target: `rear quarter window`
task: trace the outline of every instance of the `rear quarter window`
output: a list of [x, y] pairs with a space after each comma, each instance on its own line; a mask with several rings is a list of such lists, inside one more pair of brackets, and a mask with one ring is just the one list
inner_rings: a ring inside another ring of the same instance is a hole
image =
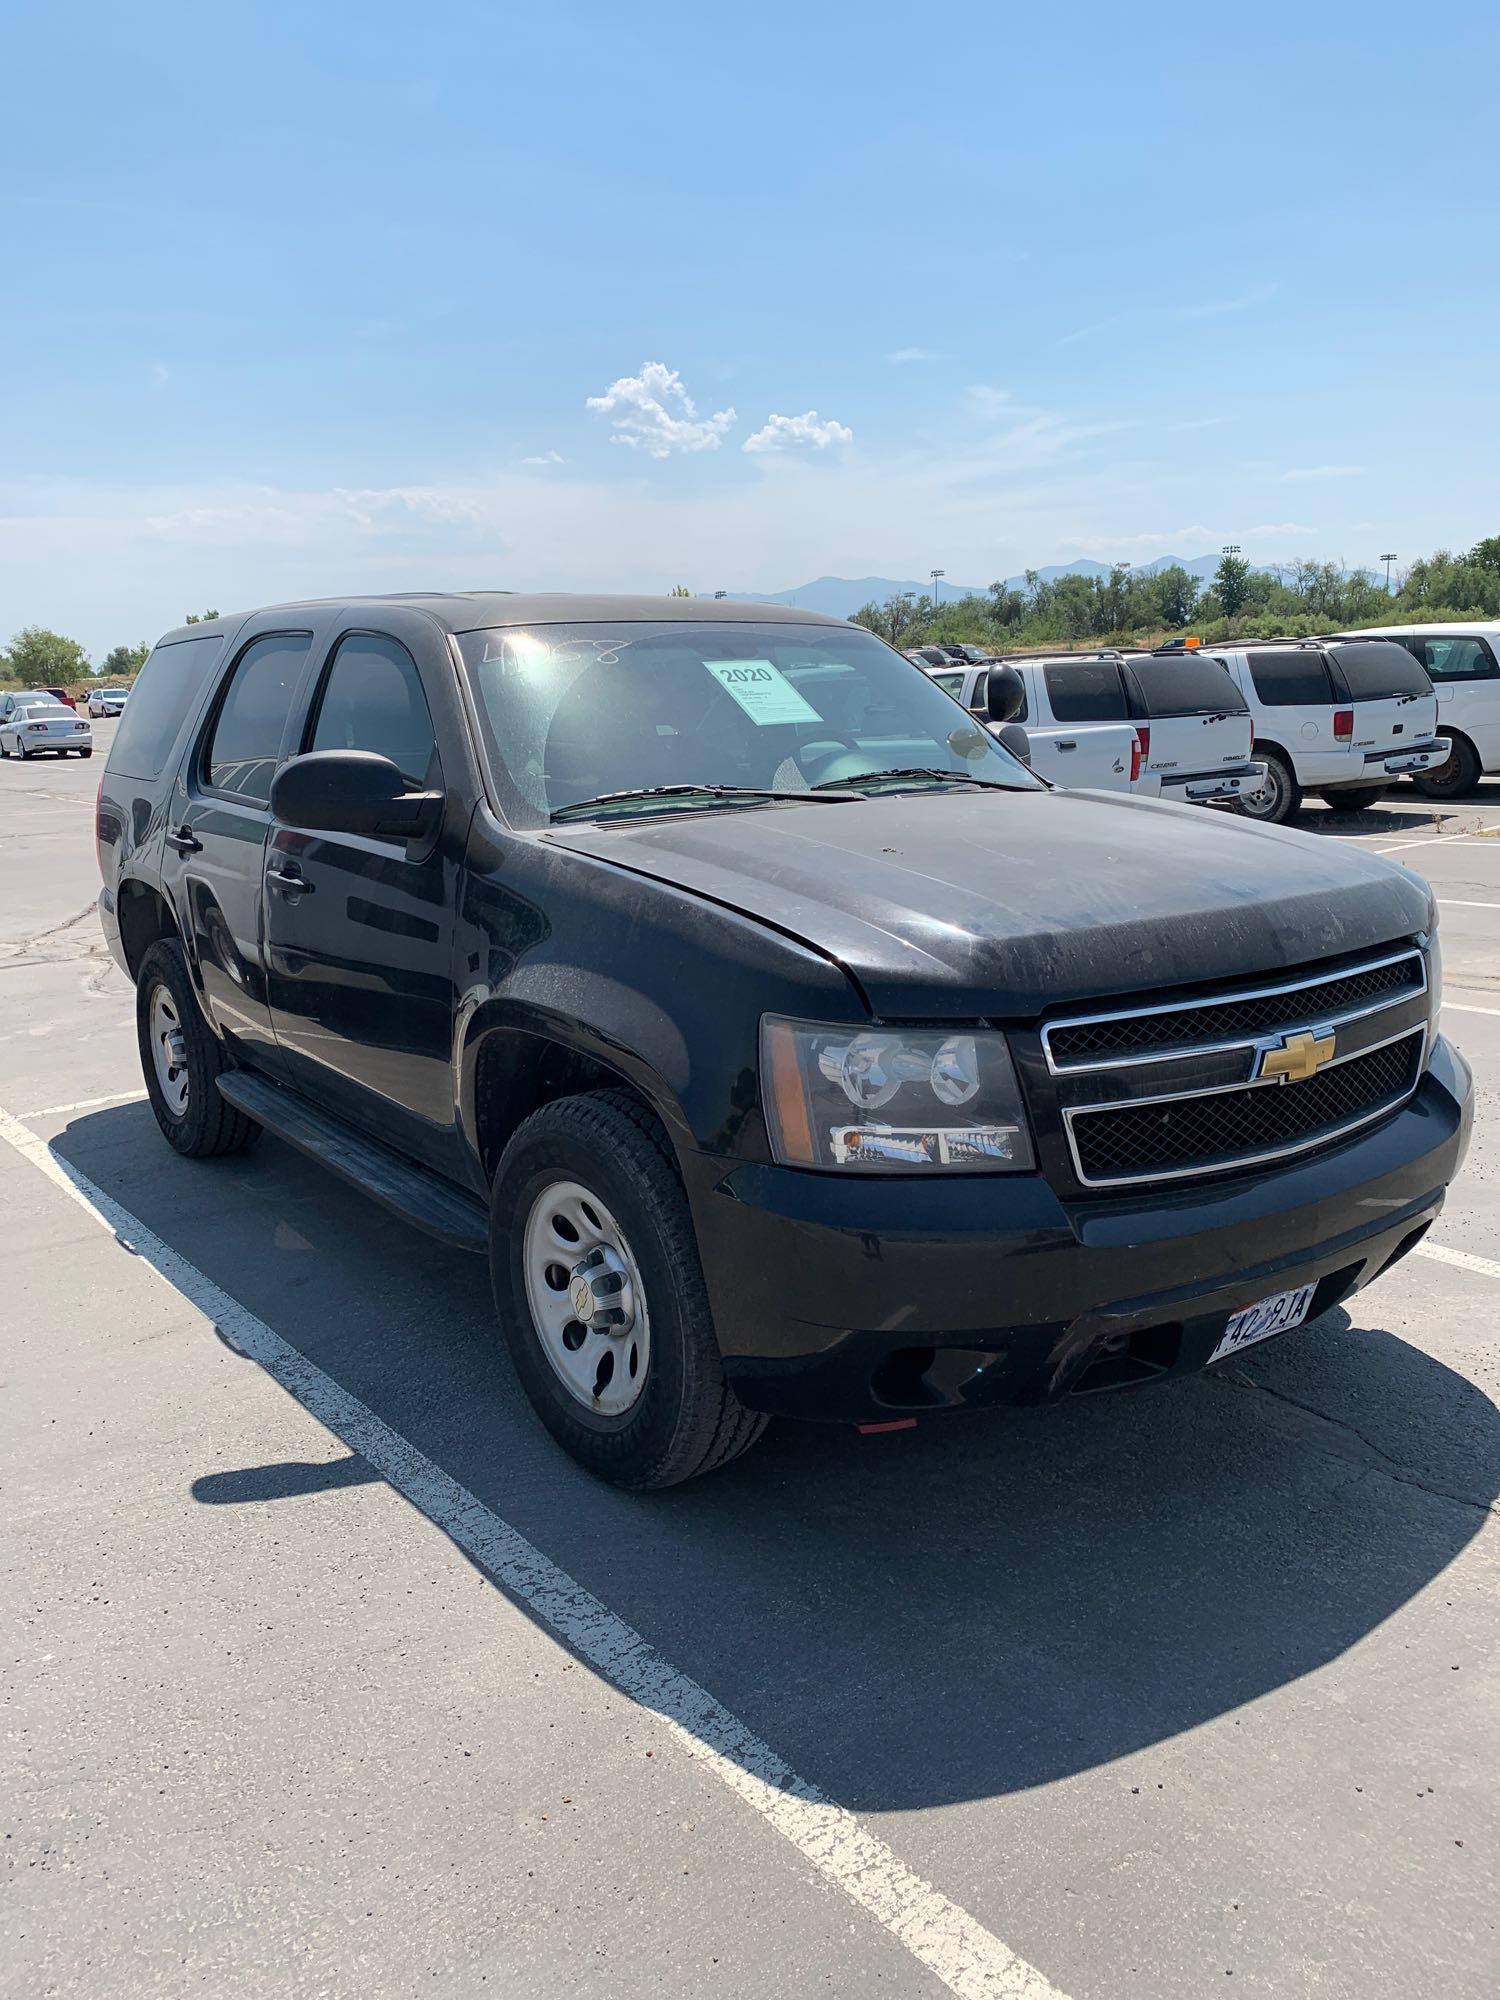
[[1357, 702], [1406, 695], [1420, 696], [1432, 693], [1431, 681], [1425, 669], [1404, 646], [1395, 641], [1382, 640], [1334, 646], [1329, 649], [1345, 681], [1350, 699]]
[[1247, 658], [1252, 683], [1259, 701], [1269, 707], [1307, 707], [1332, 705], [1333, 693], [1321, 653], [1313, 649], [1269, 648], [1248, 653]]
[[1047, 694], [1054, 717], [1059, 722], [1121, 721], [1128, 719], [1125, 691], [1115, 663], [1106, 661], [1048, 666], [1044, 669]]
[[122, 713], [108, 761], [110, 771], [141, 780], [152, 781], [161, 774], [187, 715], [196, 705], [201, 688], [221, 656], [225, 642], [222, 635], [211, 635], [158, 645], [148, 657]]

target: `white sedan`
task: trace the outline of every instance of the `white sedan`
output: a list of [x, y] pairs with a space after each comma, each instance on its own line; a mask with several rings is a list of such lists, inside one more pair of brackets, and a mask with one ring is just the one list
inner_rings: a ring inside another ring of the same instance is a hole
[[92, 717], [119, 716], [123, 711], [128, 697], [129, 689], [90, 690], [87, 697], [88, 714]]
[[92, 732], [88, 720], [57, 701], [33, 702], [16, 705], [0, 723], [0, 759], [16, 754], [23, 759], [45, 752], [63, 756], [75, 752], [83, 758], [92, 757]]

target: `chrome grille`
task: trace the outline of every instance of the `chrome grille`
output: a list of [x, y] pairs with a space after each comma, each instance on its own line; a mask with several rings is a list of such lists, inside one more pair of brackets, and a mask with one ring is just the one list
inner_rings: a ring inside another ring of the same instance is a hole
[[1371, 1120], [1402, 1101], [1418, 1083], [1426, 1030], [1419, 1028], [1396, 1040], [1333, 1063], [1308, 1081], [1288, 1086], [1270, 1081], [1192, 1095], [1143, 1100], [1069, 1112], [1069, 1129], [1080, 1179], [1093, 1186], [1213, 1171], [1304, 1150]]
[[1049, 1093], [1061, 1117], [1071, 1167], [1079, 1185], [1095, 1190], [1231, 1172], [1331, 1142], [1395, 1108], [1419, 1085], [1432, 1018], [1426, 949], [1408, 944], [1300, 977], [1269, 980], [1132, 1008], [1121, 1006], [1047, 1023], [1040, 1036], [1046, 1071], [1034, 1073], [1027, 1088]]
[[1049, 1025], [1043, 1030], [1044, 1048], [1053, 1073], [1147, 1060], [1210, 1047], [1231, 1047], [1311, 1020], [1338, 1022], [1422, 993], [1427, 986], [1423, 953], [1410, 949], [1389, 957], [1312, 978], [1202, 999], [1080, 1018]]

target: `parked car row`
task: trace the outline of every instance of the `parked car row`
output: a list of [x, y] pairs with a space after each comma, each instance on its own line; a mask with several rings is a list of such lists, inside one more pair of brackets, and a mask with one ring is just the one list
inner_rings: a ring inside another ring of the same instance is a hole
[[[924, 646], [906, 654], [975, 715], [985, 715], [987, 672], [997, 662], [1014, 670], [1023, 686], [1015, 717], [1025, 730], [1032, 767], [1054, 782], [1229, 804], [1248, 817], [1276, 824], [1295, 814], [1309, 791], [1340, 812], [1366, 809], [1398, 778], [1409, 776], [1427, 797], [1462, 797], [1485, 771], [1500, 770], [1500, 622], [1362, 631], [1315, 639], [1283, 638], [1195, 648], [1176, 644], [1153, 652], [1102, 649], [1092, 653], [991, 655], [976, 647]], [[1195, 714], [1202, 720], [1196, 737], [1177, 726]]]

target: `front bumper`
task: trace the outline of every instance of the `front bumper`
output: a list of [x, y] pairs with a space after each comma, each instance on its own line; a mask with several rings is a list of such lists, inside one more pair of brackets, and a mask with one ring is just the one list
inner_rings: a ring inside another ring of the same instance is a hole
[[1440, 1037], [1418, 1092], [1387, 1120], [1317, 1154], [1269, 1170], [1126, 1199], [1063, 1203], [1040, 1176], [970, 1176], [926, 1183], [906, 1177], [867, 1181], [690, 1155], [682, 1161], [726, 1371], [741, 1402], [758, 1410], [835, 1421], [870, 1421], [970, 1405], [1037, 1402], [1196, 1371], [1205, 1364], [1231, 1313], [1272, 1293], [1315, 1284], [1314, 1315], [1332, 1308], [1412, 1248], [1436, 1216], [1469, 1142], [1472, 1082], [1464, 1060]]

